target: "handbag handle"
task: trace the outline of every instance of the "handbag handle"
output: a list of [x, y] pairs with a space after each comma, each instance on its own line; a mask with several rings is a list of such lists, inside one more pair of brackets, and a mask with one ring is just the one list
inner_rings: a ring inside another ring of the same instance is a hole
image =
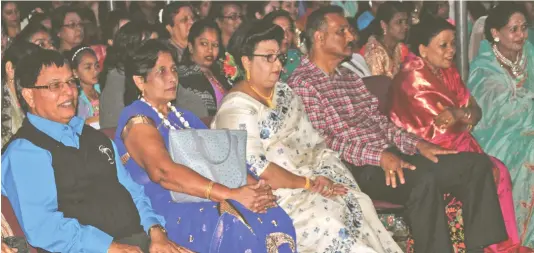
[[199, 141], [195, 141], [195, 144], [197, 149], [206, 160], [213, 164], [220, 164], [227, 160], [231, 153], [232, 143], [230, 131], [227, 129], [225, 130], [224, 130], [228, 139], [229, 146], [227, 154], [225, 158], [220, 161], [216, 161], [211, 158], [208, 154], [208, 152], [206, 149], [206, 147], [204, 139], [200, 136], [196, 130], [192, 131], [193, 137]]

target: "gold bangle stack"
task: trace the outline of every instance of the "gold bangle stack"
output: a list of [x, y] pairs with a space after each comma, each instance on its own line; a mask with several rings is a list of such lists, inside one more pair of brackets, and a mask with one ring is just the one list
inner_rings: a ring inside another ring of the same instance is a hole
[[311, 184], [310, 179], [307, 177], [305, 177], [306, 182], [304, 188], [306, 190], [308, 190], [310, 188]]
[[213, 186], [215, 182], [214, 181], [210, 181], [210, 182], [207, 187], [206, 192], [206, 199], [211, 200], [211, 193]]

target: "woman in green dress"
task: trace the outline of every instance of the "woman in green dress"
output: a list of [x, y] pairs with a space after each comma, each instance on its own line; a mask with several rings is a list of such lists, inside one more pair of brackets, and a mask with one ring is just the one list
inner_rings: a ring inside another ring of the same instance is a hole
[[529, 247], [534, 247], [534, 222], [532, 218], [534, 210], [534, 47], [528, 40], [528, 28], [526, 16], [520, 7], [511, 3], [503, 3], [490, 11], [485, 24], [485, 39], [481, 43], [478, 55], [471, 64], [467, 86], [481, 107], [483, 116], [479, 123], [474, 129], [473, 134], [485, 151], [489, 154], [503, 161], [510, 171], [518, 231], [522, 245]]

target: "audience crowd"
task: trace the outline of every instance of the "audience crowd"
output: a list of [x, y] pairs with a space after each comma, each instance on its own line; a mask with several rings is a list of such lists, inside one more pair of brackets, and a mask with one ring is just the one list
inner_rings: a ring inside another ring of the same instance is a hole
[[273, 253], [277, 252], [414, 253], [534, 253], [534, 1], [490, 1], [468, 2], [469, 76], [463, 81], [454, 63], [457, 55], [455, 27], [448, 1], [289, 1], [170, 1], [114, 1], [112, 12], [107, 1], [2, 2], [1, 117], [2, 252], [148, 252]]

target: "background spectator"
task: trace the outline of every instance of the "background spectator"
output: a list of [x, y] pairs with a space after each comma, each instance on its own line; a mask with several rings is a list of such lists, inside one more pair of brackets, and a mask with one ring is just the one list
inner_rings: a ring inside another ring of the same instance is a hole
[[193, 12], [192, 6], [187, 2], [173, 2], [164, 7], [162, 14], [162, 24], [164, 25], [170, 36], [169, 42], [173, 46], [175, 53], [176, 58], [181, 61], [184, 50], [187, 46], [188, 42], [188, 37], [191, 27], [197, 18]]
[[59, 41], [58, 46], [58, 51], [63, 52], [68, 51], [82, 43], [84, 39], [84, 24], [77, 10], [72, 7], [68, 6], [62, 6], [57, 8], [52, 15], [53, 34], [58, 37]]
[[47, 28], [43, 26], [39, 23], [31, 23], [23, 29], [16, 38], [15, 41], [24, 41], [32, 43], [41, 47], [42, 48], [52, 50], [56, 50], [54, 43], [54, 41]]
[[212, 7], [210, 11], [210, 17], [217, 22], [218, 25], [221, 30], [221, 36], [224, 48], [227, 48], [229, 40], [233, 34], [237, 29], [242, 22], [244, 17], [242, 9], [240, 5], [234, 2], [214, 2]]
[[13, 1], [2, 1], [1, 5], [2, 17], [2, 24], [6, 24], [3, 28], [7, 29], [7, 30], [6, 34], [11, 38], [13, 38], [19, 33], [21, 29], [20, 24], [20, 12], [18, 7], [18, 3]]

